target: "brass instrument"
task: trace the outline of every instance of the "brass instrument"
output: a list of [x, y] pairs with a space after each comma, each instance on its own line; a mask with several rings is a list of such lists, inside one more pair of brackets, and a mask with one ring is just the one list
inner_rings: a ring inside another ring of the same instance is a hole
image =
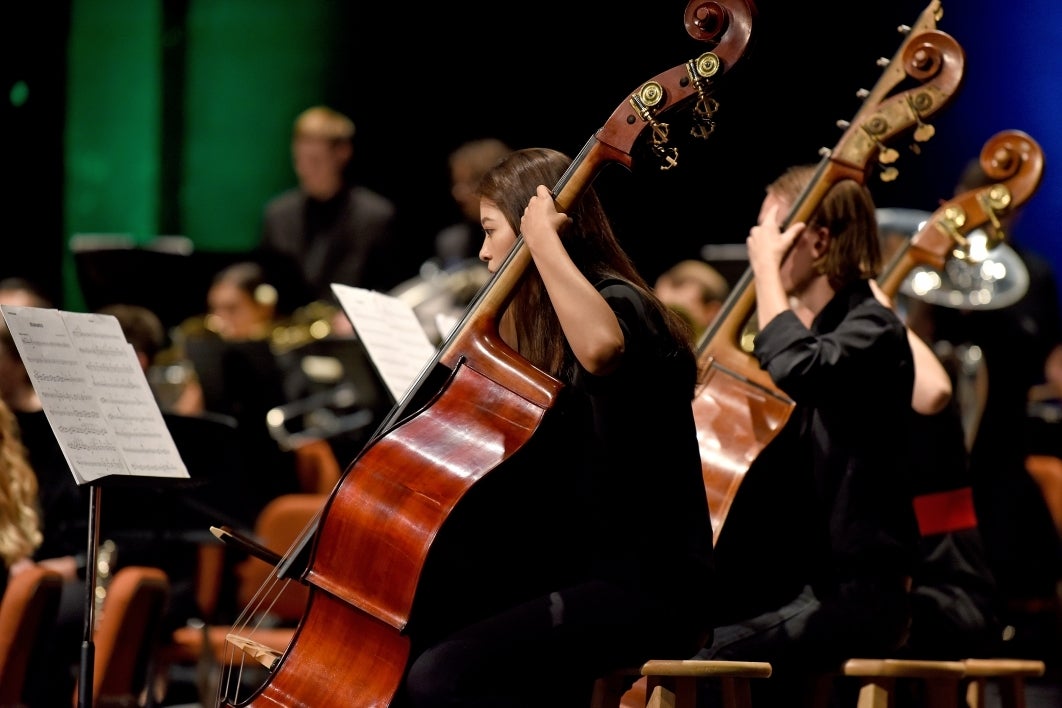
[[[376, 419], [370, 407], [362, 405], [357, 387], [349, 381], [344, 381], [331, 388], [273, 408], [266, 414], [266, 423], [271, 436], [283, 450], [295, 450], [304, 442], [317, 439], [326, 439], [365, 428]], [[302, 429], [292, 429], [293, 420], [301, 422]]]
[[[356, 435], [375, 421], [380, 405], [380, 392], [356, 371], [344, 371], [344, 362], [335, 357], [313, 354], [299, 358], [301, 375], [313, 386], [314, 392], [271, 409], [267, 414], [267, 428], [282, 449], [293, 449], [308, 439], [332, 439], [345, 435]], [[422, 265], [418, 276], [396, 286], [388, 294], [403, 300], [411, 307], [431, 341], [439, 344], [490, 276], [486, 266], [476, 259], [470, 259], [454, 267], [443, 269], [430, 260]], [[278, 354], [298, 350], [316, 340], [323, 340], [334, 332], [335, 318], [343, 313], [332, 306], [315, 303], [294, 314], [290, 322], [274, 327], [271, 339], [273, 351]], [[347, 360], [347, 369], [358, 363]], [[361, 367], [371, 366], [367, 361]]]
[[[960, 241], [941, 270], [922, 265], [915, 266], [899, 287], [904, 295], [932, 304], [957, 309], [999, 309], [1013, 304], [1023, 297], [1029, 286], [1029, 273], [1017, 253], [1003, 241], [1002, 228], [997, 224], [987, 229], [974, 229]], [[909, 237], [919, 231], [930, 216], [930, 212], [912, 209], [882, 208], [877, 210], [879, 230], [883, 236], [893, 233]]]
[[[267, 342], [269, 352], [276, 358], [276, 375], [280, 377], [284, 398], [265, 413], [264, 423], [269, 434], [282, 450], [293, 450], [308, 440], [357, 440], [375, 420], [381, 402], [378, 388], [373, 386], [365, 370], [370, 365], [358, 356], [356, 337], [344, 331], [345, 316], [338, 306], [322, 302], [313, 302], [295, 311], [291, 316], [274, 322], [267, 336], [249, 343]], [[179, 399], [185, 389], [195, 386], [202, 390], [218, 380], [218, 373], [197, 372], [191, 359], [192, 343], [210, 340], [225, 343], [211, 315], [200, 315], [186, 320], [171, 333], [172, 347], [158, 356], [147, 376], [163, 409], [174, 410], [172, 403]], [[220, 395], [203, 390], [205, 402]], [[242, 347], [246, 341], [231, 341], [233, 347]]]
[[[188, 318], [170, 332], [171, 346], [159, 353], [147, 374], [148, 380], [163, 410], [173, 410], [185, 389], [196, 381], [195, 369], [185, 352], [186, 343], [190, 340], [200, 338], [221, 340], [217, 318], [207, 313]], [[288, 354], [312, 342], [322, 340], [335, 335], [336, 318], [342, 316], [341, 310], [333, 304], [317, 301], [297, 309], [291, 316], [275, 321], [268, 334], [270, 349], [277, 356]]]
[[[336, 305], [316, 300], [296, 310], [289, 317], [277, 319], [269, 330], [268, 337], [272, 351], [276, 354], [282, 354], [295, 349], [309, 342], [324, 339], [333, 334], [335, 318], [342, 313]], [[190, 339], [196, 337], [221, 338], [219, 320], [215, 315], [205, 314], [185, 319], [171, 334], [174, 349]], [[177, 352], [170, 352], [172, 358]]]
[[444, 269], [440, 267], [433, 261], [427, 261], [421, 266], [419, 275], [400, 284], [388, 293], [406, 302], [413, 310], [429, 338], [435, 344], [440, 344], [449, 332], [449, 327], [458, 320], [468, 305], [491, 276], [484, 263], [474, 259], [469, 259], [456, 266]]

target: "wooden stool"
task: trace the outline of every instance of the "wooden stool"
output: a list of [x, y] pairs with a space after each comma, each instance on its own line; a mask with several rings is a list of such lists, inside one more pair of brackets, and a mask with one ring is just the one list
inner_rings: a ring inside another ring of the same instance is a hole
[[965, 674], [964, 662], [896, 659], [874, 659], [854, 658], [845, 662], [839, 674], [845, 677], [854, 677], [861, 680], [856, 708], [891, 708], [894, 704], [897, 680], [910, 679], [922, 681], [925, 688], [925, 705], [929, 708], [958, 708], [959, 685]]
[[1045, 671], [1044, 661], [1004, 658], [993, 659], [968, 659], [963, 661], [967, 683], [966, 700], [968, 708], [985, 708], [985, 688], [988, 680], [994, 680], [999, 687], [1001, 708], [1025, 708], [1025, 677], [1041, 677]]
[[[752, 708], [749, 679], [770, 677], [772, 670], [771, 664], [764, 662], [704, 660], [650, 660], [637, 669], [617, 672], [599, 680], [595, 686], [593, 708], [688, 708], [695, 708], [698, 684], [706, 680], [717, 680], [721, 683], [724, 708]], [[628, 684], [631, 675], [642, 675], [630, 689], [620, 695], [619, 691]]]
[[966, 670], [961, 661], [931, 661], [919, 659], [860, 659], [848, 659], [838, 671], [821, 676], [816, 682], [815, 691], [810, 704], [816, 708], [826, 708], [830, 701], [830, 694], [838, 677], [858, 678], [859, 692], [855, 708], [892, 708], [896, 699], [896, 681], [903, 679], [921, 680], [925, 689], [925, 705], [935, 708], [959, 708], [959, 687]]
[[717, 680], [721, 682], [724, 708], [751, 708], [751, 700], [749, 678], [769, 678], [773, 670], [769, 663], [763, 662], [704, 660], [651, 660], [642, 666], [641, 673], [647, 680], [646, 688], [648, 696], [647, 708], [695, 708], [698, 682], [708, 679]]

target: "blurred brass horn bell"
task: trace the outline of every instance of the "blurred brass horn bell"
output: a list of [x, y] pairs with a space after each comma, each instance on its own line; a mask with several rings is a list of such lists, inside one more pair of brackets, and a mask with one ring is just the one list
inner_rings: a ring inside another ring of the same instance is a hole
[[[916, 265], [901, 283], [900, 292], [907, 296], [935, 305], [962, 310], [988, 310], [1008, 307], [1021, 299], [1027, 291], [1029, 283], [1028, 270], [1014, 249], [1002, 242], [992, 245], [995, 239], [982, 228], [971, 230], [967, 236], [968, 246], [945, 262], [943, 270], [924, 265]], [[908, 239], [920, 231], [932, 215], [929, 211], [899, 208], [878, 208], [876, 212], [880, 235], [884, 238], [889, 234], [902, 234]]]

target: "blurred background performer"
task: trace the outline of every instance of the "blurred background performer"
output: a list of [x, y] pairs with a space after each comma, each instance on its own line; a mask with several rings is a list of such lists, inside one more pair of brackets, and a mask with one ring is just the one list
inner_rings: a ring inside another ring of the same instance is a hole
[[[264, 208], [261, 237], [256, 256], [265, 265], [268, 277], [276, 283], [282, 299], [277, 305], [285, 312], [314, 301], [335, 302], [330, 283], [381, 290], [390, 289], [401, 280], [402, 269], [396, 258], [397, 209], [389, 199], [365, 186], [353, 183], [348, 172], [354, 152], [355, 125], [348, 117], [326, 106], [314, 106], [300, 113], [293, 125], [291, 154], [298, 185], [271, 199]], [[292, 308], [284, 301], [290, 295]]]

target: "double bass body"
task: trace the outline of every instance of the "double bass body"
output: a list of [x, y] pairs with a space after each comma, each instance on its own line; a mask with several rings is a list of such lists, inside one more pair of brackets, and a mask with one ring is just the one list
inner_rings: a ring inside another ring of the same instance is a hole
[[[408, 622], [424, 558], [442, 523], [471, 486], [527, 441], [556, 397], [559, 383], [520, 361], [489, 360], [492, 347], [482, 349], [483, 360], [462, 362], [432, 403], [396, 427], [363, 453], [325, 507], [314, 544], [314, 561], [303, 578], [313, 589], [304, 619], [283, 660], [253, 704], [296, 706], [352, 705], [351, 696], [373, 697], [362, 706], [389, 705], [401, 682], [409, 655], [410, 638], [402, 632]], [[477, 364], [489, 371], [524, 364], [508, 378], [517, 386], [502, 386], [473, 368]]]

